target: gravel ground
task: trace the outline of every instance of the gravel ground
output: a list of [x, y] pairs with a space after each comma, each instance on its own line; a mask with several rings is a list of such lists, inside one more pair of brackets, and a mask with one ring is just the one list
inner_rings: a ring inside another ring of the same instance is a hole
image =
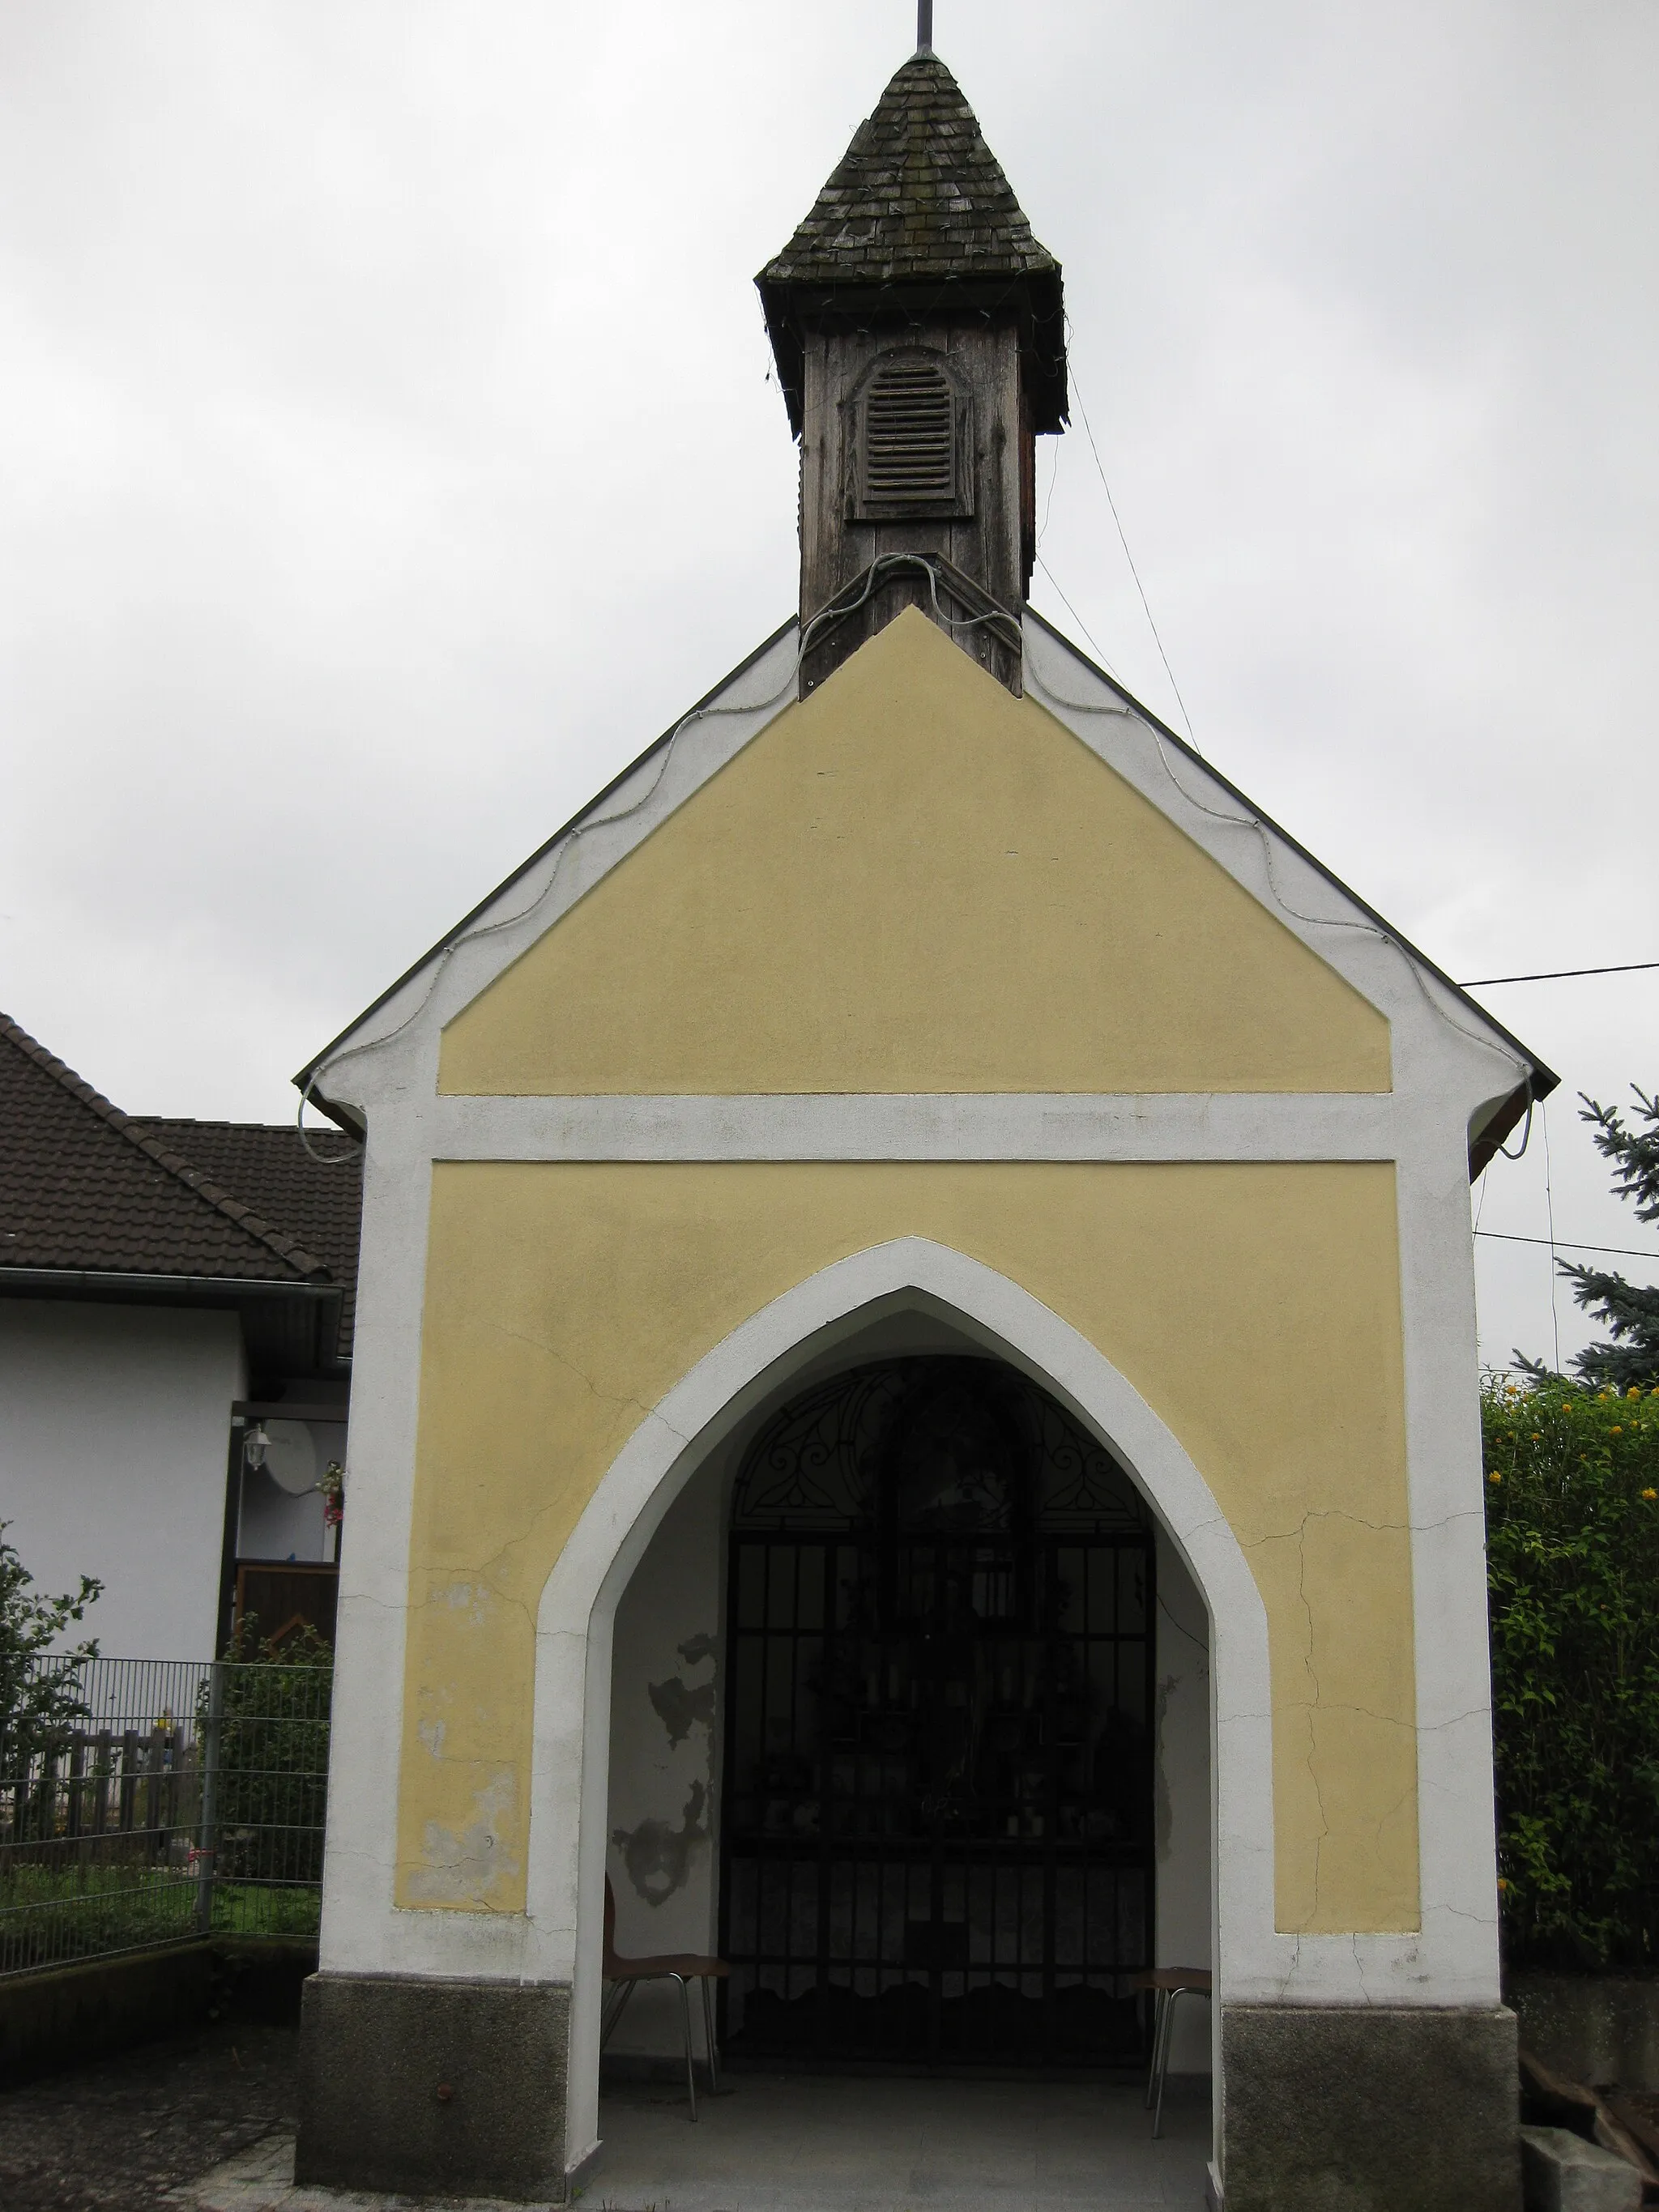
[[167, 2191], [201, 2174], [273, 2130], [295, 2124], [297, 2030], [222, 2022], [198, 2033], [147, 2046], [0, 2093], [0, 2205], [7, 2212], [156, 2212]]

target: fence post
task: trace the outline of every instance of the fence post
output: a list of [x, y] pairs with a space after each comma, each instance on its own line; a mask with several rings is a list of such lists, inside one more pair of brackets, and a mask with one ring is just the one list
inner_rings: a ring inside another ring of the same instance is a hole
[[221, 1736], [224, 1702], [224, 1666], [216, 1660], [210, 1668], [208, 1710], [201, 1749], [201, 1816], [198, 1861], [197, 1929], [205, 1936], [211, 1933], [216, 1841], [217, 1808], [216, 1804]]

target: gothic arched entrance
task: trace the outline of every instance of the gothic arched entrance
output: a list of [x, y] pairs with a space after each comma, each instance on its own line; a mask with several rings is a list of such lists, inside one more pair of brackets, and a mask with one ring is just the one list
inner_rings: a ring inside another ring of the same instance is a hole
[[796, 1395], [764, 1424], [743, 1459], [732, 1497], [727, 1608], [721, 1948], [732, 1966], [726, 2036], [734, 2051], [836, 2059], [1103, 2064], [1141, 2055], [1140, 2014], [1129, 1979], [1152, 1962], [1154, 1554], [1152, 1527], [1133, 1482], [1110, 1454], [1024, 1374], [994, 1358], [926, 1355], [861, 1365]]

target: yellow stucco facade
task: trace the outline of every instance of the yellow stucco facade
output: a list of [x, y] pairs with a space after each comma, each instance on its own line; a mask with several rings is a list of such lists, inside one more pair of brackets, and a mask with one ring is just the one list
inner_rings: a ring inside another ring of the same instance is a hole
[[[525, 1907], [537, 1605], [583, 1506], [646, 1412], [739, 1323], [831, 1262], [902, 1236], [927, 1237], [1004, 1274], [1085, 1334], [1139, 1390], [1200, 1468], [1251, 1565], [1269, 1621], [1277, 1924], [1303, 1932], [1412, 1930], [1419, 1922], [1413, 1618], [1395, 1171], [1389, 1163], [1081, 1164], [884, 1161], [871, 1163], [441, 1163], [434, 1167], [413, 1519], [396, 1899], [404, 1906], [517, 1913]], [[1385, 1091], [1391, 1079], [1387, 1020], [1136, 790], [1030, 698], [1014, 700], [919, 614], [903, 616], [702, 786], [447, 1026], [439, 1088], [471, 1095]]]
[[444, 1031], [440, 1089], [469, 1095], [1254, 1091], [1374, 1091], [1389, 1089], [1389, 1029], [1378, 1012], [1141, 795], [1030, 696], [1017, 701], [914, 610], [890, 624], [805, 702], [787, 709], [617, 866]]
[[584, 1504], [646, 1410], [748, 1316], [824, 1266], [872, 1245], [915, 1234], [968, 1254], [1028, 1290], [1106, 1352], [1188, 1449], [1240, 1539], [1267, 1604], [1272, 1656], [1278, 1923], [1306, 1932], [1411, 1929], [1418, 1913], [1412, 1616], [1393, 1173], [1380, 1164], [456, 1164], [435, 1170], [415, 1517], [398, 1894], [401, 1902], [511, 1911], [523, 1909], [535, 1621], [542, 1588]]

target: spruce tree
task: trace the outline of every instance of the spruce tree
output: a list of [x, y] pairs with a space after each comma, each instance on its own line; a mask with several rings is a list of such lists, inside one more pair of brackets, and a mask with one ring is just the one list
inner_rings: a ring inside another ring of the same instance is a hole
[[[1558, 1260], [1559, 1271], [1572, 1282], [1575, 1301], [1609, 1330], [1609, 1340], [1591, 1346], [1576, 1357], [1572, 1364], [1587, 1385], [1620, 1390], [1659, 1386], [1659, 1289], [1633, 1286], [1621, 1275]], [[1638, 1220], [1647, 1225], [1659, 1222], [1659, 1091], [1650, 1096], [1632, 1086], [1639, 1109], [1628, 1125], [1617, 1109], [1605, 1107], [1583, 1094], [1581, 1118], [1593, 1125], [1596, 1148], [1613, 1164], [1613, 1187], [1618, 1195], [1632, 1202]]]

